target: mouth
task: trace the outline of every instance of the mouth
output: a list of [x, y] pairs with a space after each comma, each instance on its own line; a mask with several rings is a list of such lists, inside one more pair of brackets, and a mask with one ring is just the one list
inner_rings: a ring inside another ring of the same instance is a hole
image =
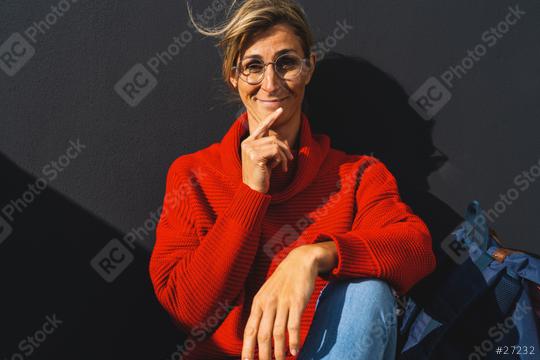
[[261, 99], [255, 98], [255, 100], [259, 102], [271, 104], [274, 103], [278, 103], [282, 102], [287, 99], [288, 99], [289, 96], [287, 96], [280, 99]]
[[276, 110], [279, 106], [284, 106], [285, 101], [290, 97], [288, 96], [278, 99], [261, 99], [255, 98], [256, 103], [258, 103], [261, 108], [266, 110], [267, 111], [271, 111]]

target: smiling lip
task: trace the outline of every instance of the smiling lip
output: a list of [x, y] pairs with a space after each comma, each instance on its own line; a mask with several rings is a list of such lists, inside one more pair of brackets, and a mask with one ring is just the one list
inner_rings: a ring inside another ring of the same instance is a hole
[[258, 100], [258, 101], [270, 103], [275, 102], [280, 102], [288, 98], [288, 96], [281, 99], [269, 100], [256, 99]]

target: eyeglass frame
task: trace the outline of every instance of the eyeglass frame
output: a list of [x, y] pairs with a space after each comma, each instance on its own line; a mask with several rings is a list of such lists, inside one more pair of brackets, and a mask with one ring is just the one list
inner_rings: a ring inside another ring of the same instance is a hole
[[[309, 57], [302, 58], [295, 54], [285, 53], [276, 57], [274, 61], [265, 63], [262, 61], [258, 61], [263, 63], [263, 71], [261, 77], [259, 81], [255, 83], [251, 83], [241, 77], [239, 73], [239, 67], [236, 65], [232, 67], [233, 70], [238, 77], [245, 82], [251, 85], [256, 85], [261, 83], [264, 79], [267, 65], [272, 64], [275, 72], [281, 80], [286, 80], [281, 76], [279, 72], [276, 71], [275, 65], [278, 59], [279, 59], [283, 56], [295, 56], [301, 59], [301, 68], [298, 74], [293, 79], [297, 79], [304, 70], [304, 66], [309, 59]], [[243, 59], [239, 61], [241, 63]]]

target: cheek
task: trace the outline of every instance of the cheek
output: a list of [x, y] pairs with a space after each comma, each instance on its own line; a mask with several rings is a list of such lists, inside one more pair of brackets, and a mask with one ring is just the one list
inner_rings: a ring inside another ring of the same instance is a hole
[[305, 90], [305, 86], [302, 82], [291, 89], [293, 93], [296, 98], [300, 98], [303, 97]]
[[242, 85], [239, 85], [238, 89], [238, 93], [241, 99], [245, 101], [246, 100], [250, 100], [251, 97], [255, 95], [254, 94], [252, 90]]

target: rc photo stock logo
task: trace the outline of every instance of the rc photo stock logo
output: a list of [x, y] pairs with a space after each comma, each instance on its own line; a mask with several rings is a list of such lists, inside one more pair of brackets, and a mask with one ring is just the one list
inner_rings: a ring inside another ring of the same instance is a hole
[[91, 261], [91, 265], [96, 271], [96, 272], [102, 276], [104, 280], [110, 283], [114, 281], [127, 267], [133, 261], [134, 257], [130, 250], [117, 239], [112, 239]]
[[[158, 84], [157, 77], [162, 67], [169, 65], [193, 39], [193, 34], [194, 26], [188, 18], [187, 25], [188, 29], [181, 32], [178, 36], [174, 36], [172, 40], [165, 49], [157, 52], [144, 63], [137, 63], [122, 76], [114, 86], [114, 90], [130, 107], [135, 107], [154, 90]], [[210, 6], [206, 8], [203, 12], [194, 16], [199, 24], [206, 26], [211, 23], [226, 6], [227, 0], [214, 0]]]
[[13, 353], [8, 357], [2, 357], [2, 360], [22, 360], [28, 358], [37, 358], [31, 356], [39, 352], [39, 348], [43, 345], [50, 336], [55, 333], [60, 326], [65, 321], [58, 319], [56, 313], [51, 314], [53, 315], [47, 315], [44, 321], [39, 328], [32, 333], [28, 335], [18, 343], [17, 351]]
[[33, 45], [37, 43], [39, 36], [46, 34], [71, 8], [71, 4], [79, 2], [76, 0], [61, 0], [55, 5], [51, 5], [49, 12], [40, 19], [34, 22], [26, 29], [22, 33], [16, 32], [9, 36], [0, 46], [0, 69], [9, 76], [12, 77], [19, 72], [30, 59], [35, 55], [36, 51]]
[[526, 13], [518, 5], [509, 6], [504, 18], [494, 25], [482, 32], [480, 36], [480, 42], [471, 48], [467, 49], [466, 54], [456, 63], [450, 66], [438, 76], [430, 76], [409, 98], [409, 103], [421, 117], [426, 120], [430, 120], [451, 100], [452, 96], [451, 90], [455, 85], [456, 81], [464, 78], [482, 59], [488, 52], [488, 50], [498, 44], [503, 37], [509, 32]]
[[332, 32], [331, 31], [324, 40], [319, 41], [312, 46], [310, 50], [316, 55], [317, 63], [323, 60], [327, 53], [329, 53], [332, 49], [336, 47], [338, 42], [347, 36], [354, 28], [352, 25], [348, 24], [347, 19], [345, 19], [336, 22], [336, 25]]

